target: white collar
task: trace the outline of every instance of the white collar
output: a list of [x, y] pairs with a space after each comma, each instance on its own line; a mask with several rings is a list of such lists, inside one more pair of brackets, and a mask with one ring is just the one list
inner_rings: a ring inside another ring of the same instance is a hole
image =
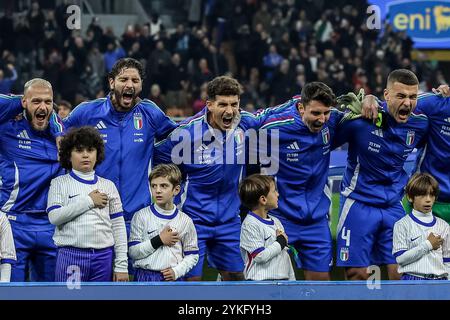
[[432, 212], [427, 213], [423, 213], [414, 209], [413, 208], [412, 213], [416, 218], [422, 222], [427, 223], [431, 223], [433, 220], [433, 216]]
[[88, 172], [86, 173], [73, 169], [72, 168], [73, 173], [77, 176], [85, 180], [91, 181], [95, 179], [95, 171]]

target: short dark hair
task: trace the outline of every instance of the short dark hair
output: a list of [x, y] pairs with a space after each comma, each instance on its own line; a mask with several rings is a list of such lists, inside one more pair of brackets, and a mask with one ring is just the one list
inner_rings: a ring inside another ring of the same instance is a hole
[[336, 105], [336, 97], [331, 88], [322, 82], [310, 82], [305, 85], [302, 89], [301, 94], [301, 103], [305, 106], [314, 100], [318, 101], [329, 107]]
[[420, 196], [431, 195], [437, 198], [439, 194], [439, 185], [436, 179], [431, 175], [427, 173], [415, 173], [410, 179], [405, 188], [406, 195], [413, 201], [416, 196]]
[[97, 150], [97, 157], [96, 162], [94, 168], [103, 161], [105, 156], [104, 147], [104, 143], [97, 129], [93, 127], [87, 126], [76, 128], [71, 128], [67, 134], [62, 138], [59, 152], [60, 162], [62, 167], [69, 170], [72, 169], [71, 156], [71, 152], [76, 148], [93, 148]]
[[181, 184], [182, 176], [182, 175], [179, 169], [176, 165], [172, 164], [161, 164], [153, 168], [149, 177], [150, 184], [153, 179], [160, 177], [164, 177], [168, 179], [171, 184], [175, 187]]
[[242, 93], [242, 87], [236, 79], [226, 76], [219, 76], [208, 82], [207, 87], [207, 92], [208, 100], [215, 100], [216, 95], [229, 96], [236, 96], [234, 95], [240, 96]]
[[239, 193], [240, 199], [243, 205], [249, 209], [252, 210], [258, 207], [259, 203], [260, 196], [265, 196], [269, 195], [271, 183], [275, 183], [274, 177], [270, 176], [258, 174], [253, 174], [246, 178], [240, 183], [239, 188]]
[[396, 69], [391, 72], [388, 76], [387, 83], [388, 86], [396, 82], [398, 82], [407, 85], [418, 85], [419, 81], [417, 77], [412, 71], [405, 69]]
[[113, 79], [118, 75], [119, 75], [123, 68], [124, 69], [133, 68], [138, 70], [138, 72], [142, 81], [145, 77], [145, 71], [143, 66], [138, 60], [131, 58], [122, 58], [117, 61], [113, 66], [111, 71], [110, 71], [108, 75], [108, 79]]

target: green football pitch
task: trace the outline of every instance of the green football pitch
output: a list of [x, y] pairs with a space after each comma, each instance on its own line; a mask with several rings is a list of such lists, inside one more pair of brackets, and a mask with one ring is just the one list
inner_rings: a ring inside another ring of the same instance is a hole
[[[332, 196], [332, 201], [331, 222], [330, 226], [333, 239], [333, 252], [335, 256], [335, 249], [336, 229], [338, 222], [339, 200], [339, 194], [335, 192]], [[217, 280], [217, 274], [218, 274], [216, 270], [208, 267], [206, 262], [204, 268], [203, 276], [203, 280], [212, 281]], [[334, 266], [331, 273], [332, 280], [344, 280], [344, 272], [343, 268], [339, 268]], [[304, 280], [303, 272], [294, 267], [295, 272], [297, 280]], [[386, 271], [384, 267], [381, 268], [382, 274], [382, 279], [387, 279], [387, 275]]]

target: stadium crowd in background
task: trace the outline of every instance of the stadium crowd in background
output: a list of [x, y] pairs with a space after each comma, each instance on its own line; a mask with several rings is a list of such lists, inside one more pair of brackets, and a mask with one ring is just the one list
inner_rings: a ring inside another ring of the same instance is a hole
[[[230, 74], [243, 84], [245, 91], [241, 98], [241, 106], [248, 110], [281, 103], [300, 92], [306, 82], [321, 81], [330, 86], [337, 95], [364, 88], [366, 92], [380, 97], [387, 74], [395, 68], [408, 68], [419, 76], [421, 91], [427, 91], [445, 82], [437, 63], [428, 61], [422, 53], [416, 61], [411, 60], [412, 40], [404, 33], [393, 32], [389, 26], [382, 33], [377, 30], [368, 30], [365, 24], [367, 1], [351, 5], [339, 0], [324, 5], [326, 1], [272, 0], [197, 1], [183, 2], [179, 10], [186, 10], [185, 21], [174, 28], [163, 25], [157, 13], [151, 13], [152, 20], [145, 24], [126, 26], [123, 35], [116, 35], [110, 27], [102, 28], [98, 18], [94, 18], [84, 33], [66, 29], [66, 6], [62, 4], [53, 9], [42, 9], [39, 5], [50, 8], [46, 1], [33, 1], [29, 9], [13, 1], [0, 20], [0, 90], [19, 94], [27, 79], [38, 76], [45, 78], [54, 85], [55, 101], [66, 100], [75, 106], [83, 101], [105, 96], [108, 91], [107, 75], [115, 61], [126, 56], [139, 60], [146, 66], [147, 78], [143, 85], [142, 98], [150, 98], [171, 116], [188, 116], [194, 114], [204, 102], [204, 84], [218, 75]], [[199, 3], [203, 5], [195, 18], [188, 14]]]
[[[382, 32], [367, 30], [363, 7], [344, 5], [344, 1], [338, 0], [325, 10], [324, 1], [258, 1], [207, 1], [198, 21], [188, 20], [173, 32], [165, 28], [155, 13], [149, 23], [142, 25], [128, 25], [120, 38], [116, 37], [110, 27], [103, 29], [95, 16], [85, 34], [65, 28], [65, 5], [58, 6], [55, 10], [41, 10], [39, 4], [49, 1], [31, 1], [31, 8], [12, 16], [9, 11], [0, 19], [0, 93], [21, 93], [21, 84], [34, 77], [41, 76], [54, 84], [55, 105], [49, 97], [45, 100], [46, 108], [56, 107], [62, 118], [76, 105], [82, 103], [65, 121], [66, 126], [93, 125], [109, 140], [109, 152], [120, 152], [120, 157], [111, 157], [97, 171], [112, 175], [122, 198], [124, 215], [128, 223], [135, 212], [151, 199], [146, 180], [150, 172], [153, 147], [169, 162], [173, 161], [172, 139], [145, 149], [138, 144], [148, 139], [135, 138], [133, 146], [125, 140], [132, 135], [148, 137], [150, 142], [164, 137], [176, 126], [167, 116], [191, 116], [174, 133], [201, 119], [203, 130], [219, 129], [218, 137], [233, 129], [237, 146], [243, 142], [239, 129], [264, 128], [271, 122], [265, 122], [273, 110], [282, 109], [287, 104], [253, 115], [238, 107], [251, 111], [256, 107], [277, 105], [302, 91], [302, 105], [296, 105], [289, 109], [313, 133], [322, 153], [323, 146], [330, 143], [329, 127], [321, 128], [330, 116], [329, 106], [334, 104], [334, 94], [339, 95], [363, 88], [366, 94], [384, 95], [387, 105], [382, 105], [378, 112], [388, 111], [391, 116], [390, 130], [400, 124], [402, 132], [389, 136], [401, 147], [394, 150], [397, 156], [404, 150], [393, 169], [389, 167], [377, 189], [361, 187], [372, 192], [369, 203], [376, 207], [392, 206], [396, 219], [404, 214], [400, 201], [406, 174], [402, 169], [408, 154], [425, 140], [429, 122], [415, 123], [416, 118], [429, 116], [430, 128], [445, 127], [450, 118], [436, 120], [432, 117], [436, 108], [423, 115], [412, 115], [416, 102], [440, 100], [442, 108], [447, 106], [447, 98], [428, 93], [418, 97], [418, 88], [426, 92], [446, 81], [435, 65], [427, 62], [422, 54], [413, 64], [411, 57], [412, 42], [404, 33], [395, 33], [388, 27]], [[235, 198], [243, 163], [235, 162], [224, 170], [221, 163], [196, 163], [183, 163], [183, 174], [187, 174], [181, 206], [192, 218], [199, 234], [200, 263], [186, 275], [193, 265], [185, 266], [182, 272], [167, 269], [163, 279], [174, 280], [187, 275], [191, 280], [200, 280], [205, 252], [221, 274], [222, 280], [240, 280], [242, 264], [238, 243], [240, 220], [236, 214], [239, 203]], [[365, 279], [367, 270], [359, 266], [373, 263], [388, 264], [389, 279], [396, 279], [397, 269], [391, 250], [393, 218], [387, 222], [381, 244], [376, 241], [382, 255], [359, 262], [349, 259], [350, 227], [355, 231], [364, 224], [350, 218], [348, 200], [365, 202], [357, 197], [356, 178], [348, 179], [353, 163], [349, 156], [342, 195], [349, 198], [343, 203], [338, 229], [338, 256], [347, 270], [347, 279]], [[367, 129], [355, 138], [350, 130], [341, 136], [364, 141], [356, 144], [367, 153], [365, 143], [375, 136], [393, 146], [378, 127], [363, 118], [345, 124], [349, 127], [361, 124]], [[317, 84], [316, 80], [331, 93], [322, 115], [308, 105], [307, 84]], [[10, 122], [41, 123], [51, 112], [36, 111], [33, 118], [28, 112], [26, 84], [22, 102], [27, 114]], [[316, 269], [299, 260], [305, 270], [323, 274], [321, 280], [329, 280], [331, 233], [323, 266]], [[360, 166], [359, 160], [353, 175], [363, 177], [384, 161]], [[384, 91], [385, 79], [398, 71], [410, 74], [414, 82], [401, 78], [388, 80], [388, 87]], [[25, 130], [11, 135], [11, 141], [30, 138]], [[377, 198], [375, 191], [385, 191], [385, 187], [395, 189], [391, 198], [384, 194]], [[133, 111], [133, 126], [129, 125], [125, 135], [115, 124], [130, 123]], [[18, 277], [14, 269], [11, 280], [25, 279], [27, 271], [24, 267]], [[286, 142], [287, 158], [299, 145]], [[321, 177], [326, 178], [329, 154], [324, 159]], [[402, 171], [402, 179], [394, 179], [385, 186], [388, 175], [399, 176], [396, 171]], [[288, 114], [280, 114], [274, 120], [286, 123]], [[16, 245], [19, 262], [25, 260], [20, 246]], [[350, 143], [350, 156], [364, 153], [352, 151], [352, 139], [342, 139]], [[407, 90], [391, 89], [400, 84], [414, 87]], [[18, 226], [14, 222], [12, 228], [16, 243]], [[53, 151], [57, 151], [54, 137], [49, 134]], [[136, 161], [125, 161], [126, 154], [133, 154]], [[413, 128], [403, 126], [411, 116]], [[2, 96], [6, 103], [19, 97]], [[185, 203], [189, 183], [190, 190], [195, 190]], [[352, 233], [357, 245], [365, 242]], [[209, 229], [213, 224], [216, 234], [211, 238]], [[210, 178], [214, 175], [214, 181], [205, 181], [205, 170]], [[361, 268], [357, 275], [348, 271], [353, 268]], [[432, 147], [436, 138], [430, 134], [429, 143]], [[147, 100], [139, 98], [151, 98], [163, 111]], [[370, 238], [374, 233], [370, 229], [363, 238]], [[134, 151], [122, 153], [123, 145]], [[232, 89], [220, 85], [231, 81]], [[288, 235], [290, 225], [283, 221]], [[143, 170], [136, 170], [136, 164], [143, 165]], [[329, 221], [321, 219], [327, 230]], [[126, 180], [120, 176], [129, 170]], [[219, 236], [219, 227], [227, 232]], [[314, 116], [320, 116], [324, 121], [314, 120]], [[327, 216], [327, 206], [320, 217]], [[263, 208], [261, 218], [268, 218]], [[422, 158], [432, 159], [431, 152]], [[111, 138], [119, 132], [121, 139]], [[14, 188], [10, 200], [17, 196]], [[427, 107], [418, 105], [417, 112]], [[53, 153], [49, 163], [56, 161]], [[145, 125], [146, 134], [139, 132]], [[48, 90], [54, 88], [45, 81]], [[311, 222], [303, 217], [301, 223]], [[202, 143], [202, 157], [206, 147]], [[123, 279], [128, 278], [122, 269]], [[235, 78], [219, 76], [226, 74]], [[202, 202], [200, 194], [206, 195]]]

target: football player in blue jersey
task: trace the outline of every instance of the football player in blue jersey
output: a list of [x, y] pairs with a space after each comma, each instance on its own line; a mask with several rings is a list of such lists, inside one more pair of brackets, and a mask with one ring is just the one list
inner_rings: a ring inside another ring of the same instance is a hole
[[[422, 93], [418, 95], [417, 102], [416, 113], [423, 113], [429, 118], [429, 130], [425, 147], [419, 150], [415, 169], [412, 172], [425, 172], [431, 174], [438, 181], [440, 188], [440, 193], [433, 207], [433, 213], [439, 217], [450, 223], [450, 178], [448, 174], [450, 171], [450, 163], [447, 159], [450, 154], [450, 89], [448, 85], [442, 85], [431, 92]], [[370, 112], [368, 108], [363, 108], [363, 115], [367, 117]]]
[[[271, 154], [278, 155], [274, 160], [279, 162], [279, 169], [275, 176], [278, 190], [280, 195], [278, 208], [269, 212], [281, 221], [289, 237], [290, 243], [300, 254], [296, 260], [298, 268], [303, 269], [306, 280], [330, 280], [330, 273], [332, 262], [332, 239], [329, 224], [329, 214], [331, 192], [327, 184], [331, 148], [336, 129], [344, 114], [335, 109], [336, 99], [334, 94], [328, 86], [320, 82], [312, 82], [305, 85], [301, 93], [301, 97], [292, 99], [288, 108], [284, 112], [268, 117], [261, 127], [262, 130], [267, 130], [270, 137], [277, 136], [279, 141], [279, 151]], [[261, 171], [266, 172], [264, 166]]]
[[376, 265], [386, 265], [389, 279], [399, 279], [395, 257], [392, 254], [393, 225], [405, 215], [401, 202], [408, 176], [403, 167], [408, 156], [414, 148], [423, 146], [428, 128], [428, 116], [415, 111], [418, 95], [418, 80], [415, 74], [408, 70], [399, 69], [391, 72], [387, 80], [387, 86], [384, 92], [385, 102], [380, 106], [385, 120], [381, 127], [369, 121], [362, 119], [344, 122], [340, 125], [339, 132], [333, 142], [338, 145], [348, 141], [349, 145], [347, 165], [341, 186], [341, 204], [339, 221], [337, 229], [337, 266], [346, 267], [346, 277], [351, 280], [364, 280], [368, 278], [367, 266]]
[[253, 114], [239, 109], [241, 86], [235, 79], [225, 76], [220, 76], [209, 82], [207, 86], [208, 99], [204, 109], [196, 115], [185, 120], [163, 141], [156, 146], [155, 162], [172, 163], [178, 164], [185, 177], [184, 189], [181, 198], [180, 209], [192, 218], [197, 229], [200, 260], [188, 275], [189, 280], [201, 280], [204, 259], [206, 255], [209, 265], [219, 271], [223, 280], [243, 280], [243, 272], [244, 265], [240, 252], [240, 225], [238, 189], [239, 181], [245, 174], [244, 170], [246, 150], [246, 136], [253, 128], [255, 133], [270, 114], [283, 110], [287, 106], [283, 105]]
[[144, 76], [144, 68], [140, 62], [131, 58], [125, 58], [117, 61], [108, 76], [109, 84], [111, 92], [107, 97], [82, 103], [75, 108], [64, 121], [66, 127], [78, 127], [87, 125], [97, 127], [105, 143], [105, 160], [95, 169], [98, 174], [114, 182], [119, 192], [123, 204], [124, 216], [129, 233], [129, 224], [134, 213], [141, 209], [150, 205], [151, 197], [148, 179], [152, 165], [151, 161], [154, 148], [154, 141], [162, 139], [175, 128], [176, 124], [165, 115], [156, 104], [147, 99], [141, 99], [139, 96], [142, 90], [142, 83]]
[[[0, 195], [0, 210], [6, 214], [11, 224], [17, 256], [17, 263], [13, 265], [11, 277], [11, 281], [54, 281], [56, 254], [56, 248], [52, 239], [54, 228], [50, 223], [46, 211], [47, 196], [50, 182], [53, 178], [62, 173], [58, 162], [56, 140], [63, 132], [62, 123], [53, 111], [53, 92], [51, 84], [43, 79], [35, 78], [25, 84], [23, 97], [0, 95], [0, 152], [1, 156], [0, 169], [1, 182]], [[19, 120], [14, 117], [22, 111], [23, 115]]]

